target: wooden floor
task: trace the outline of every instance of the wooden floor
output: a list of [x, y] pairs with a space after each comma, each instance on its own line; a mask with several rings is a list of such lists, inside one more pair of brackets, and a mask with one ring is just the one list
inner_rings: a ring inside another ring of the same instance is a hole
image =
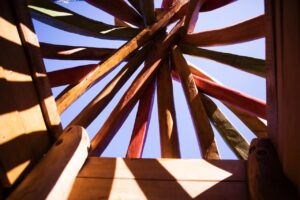
[[85, 164], [79, 173], [73, 186], [72, 192], [69, 197], [71, 199], [211, 199], [240, 199], [238, 200], [248, 199], [246, 168], [246, 162], [237, 160], [220, 160], [208, 161], [196, 159], [136, 159], [106, 158], [101, 158], [91, 157], [87, 159]]

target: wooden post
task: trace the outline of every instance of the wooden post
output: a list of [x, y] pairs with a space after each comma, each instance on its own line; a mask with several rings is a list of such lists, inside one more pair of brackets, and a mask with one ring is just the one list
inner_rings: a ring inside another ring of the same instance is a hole
[[201, 148], [202, 157], [206, 159], [219, 159], [219, 155], [215, 141], [213, 131], [211, 127], [206, 113], [200, 97], [195, 83], [193, 77], [185, 60], [179, 49], [176, 45], [172, 47], [172, 56], [177, 73], [178, 72], [186, 98], [194, 124], [198, 138], [198, 142]]
[[199, 12], [201, 7], [206, 1], [207, 0], [190, 0], [187, 11], [185, 15], [185, 20], [184, 29], [185, 33], [191, 33], [193, 32], [196, 25], [196, 23], [198, 19]]

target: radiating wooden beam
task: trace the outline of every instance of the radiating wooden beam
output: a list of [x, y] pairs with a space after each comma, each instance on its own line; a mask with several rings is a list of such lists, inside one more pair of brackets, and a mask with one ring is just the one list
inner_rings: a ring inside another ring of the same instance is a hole
[[231, 123], [217, 106], [210, 98], [202, 94], [201, 93], [201, 98], [208, 116], [212, 122], [212, 123], [218, 131], [230, 148], [239, 159], [247, 160], [248, 156], [249, 148], [249, 144], [237, 129]]
[[236, 1], [238, 0], [207, 0], [201, 8], [200, 12], [205, 12], [209, 11], [214, 10], [227, 5]]
[[121, 88], [132, 75], [144, 60], [146, 56], [150, 49], [150, 44], [136, 53], [120, 71], [104, 88], [83, 110], [72, 120], [68, 126], [75, 125], [79, 125], [84, 127], [88, 127], [91, 122], [95, 119], [108, 104], [113, 98]]
[[52, 87], [56, 87], [69, 84], [75, 84], [79, 82], [88, 74], [96, 68], [98, 66], [95, 64], [88, 64], [90, 65], [85, 65], [69, 68], [55, 71], [49, 72], [47, 72], [48, 79], [51, 86]]
[[202, 6], [206, 1], [207, 0], [190, 0], [189, 2], [187, 11], [185, 15], [185, 22], [184, 27], [185, 33], [191, 33], [193, 32], [197, 22], [200, 9]]
[[133, 7], [137, 10], [135, 11], [137, 11], [141, 14], [142, 13], [140, 7], [140, 2], [139, 1], [141, 0], [128, 0], [128, 1], [132, 6]]
[[218, 99], [228, 103], [254, 116], [260, 117], [261, 118], [266, 119], [266, 103], [263, 101], [234, 90], [224, 86], [220, 85], [208, 80], [195, 75], [193, 75], [193, 77], [198, 88], [203, 92]]
[[44, 58], [52, 59], [73, 60], [98, 60], [98, 61], [104, 58], [113, 54], [116, 50], [117, 49], [107, 48], [83, 47], [84, 46], [71, 46], [54, 44], [44, 43], [40, 43], [41, 47], [42, 54]]
[[[262, 120], [258, 118], [248, 114], [248, 113], [241, 110], [223, 101], [221, 101], [224, 105], [234, 113], [257, 137], [267, 137], [267, 128], [264, 122], [262, 122]], [[206, 79], [212, 81], [216, 83], [221, 84], [220, 82], [216, 80], [212, 77], [204, 72], [198, 68], [197, 68], [191, 64], [189, 64], [190, 69], [193, 74]]]
[[175, 0], [162, 0], [162, 2], [161, 7], [164, 8], [169, 8], [173, 5], [173, 1]]
[[76, 85], [71, 89], [63, 95], [56, 101], [58, 108], [59, 113], [61, 113], [73, 102], [88, 89], [88, 87], [92, 85], [95, 81], [107, 74], [107, 73], [113, 69], [131, 53], [140, 47], [152, 38], [161, 28], [165, 26], [175, 13], [183, 6], [185, 1], [179, 3], [175, 6], [166, 14], [165, 14], [163, 18], [151, 26], [146, 28], [142, 31], [135, 37], [129, 41], [117, 50], [114, 54], [101, 64], [99, 64], [95, 70], [85, 79]]
[[160, 135], [161, 157], [164, 158], [180, 158], [180, 154], [178, 134], [177, 126], [176, 115], [173, 96], [173, 90], [171, 74], [171, 70], [169, 64], [169, 60], [165, 60], [167, 61], [163, 62], [158, 71], [157, 80], [157, 98], [159, 126]]
[[231, 26], [221, 29], [202, 32], [196, 33], [188, 34], [183, 37], [183, 42], [193, 45], [198, 46], [209, 46], [226, 45], [239, 43], [253, 40], [265, 37], [265, 15], [262, 15], [235, 25]]
[[85, 1], [100, 9], [120, 19], [138, 27], [142, 27], [143, 25], [143, 20], [141, 16], [133, 9], [123, 0], [112, 0], [114, 1], [108, 0], [87, 0]]
[[198, 138], [198, 142], [201, 148], [202, 157], [205, 159], [219, 159], [219, 155], [214, 137], [213, 131], [211, 127], [204, 107], [202, 103], [201, 98], [192, 75], [186, 62], [183, 56], [180, 51], [178, 46], [172, 46], [172, 56], [175, 68], [179, 75], [181, 82], [188, 104], [193, 121], [196, 132]]
[[37, 20], [59, 29], [73, 33], [76, 33], [81, 35], [90, 36], [98, 38], [113, 39], [119, 39], [126, 40], [131, 38], [137, 35], [140, 30], [135, 28], [127, 27], [117, 27], [87, 18], [80, 15], [56, 4], [48, 0], [28, 0], [29, 7], [32, 12], [32, 17]]
[[183, 44], [179, 45], [183, 53], [187, 54], [204, 58], [210, 59], [217, 62], [228, 65], [240, 70], [265, 78], [266, 76], [266, 64], [264, 60], [250, 57], [237, 55], [228, 53], [219, 52], [211, 50], [209, 50], [186, 44]]
[[126, 156], [128, 158], [141, 158], [143, 150], [147, 135], [148, 129], [150, 122], [154, 95], [156, 82], [154, 78], [153, 80], [146, 89], [144, 93], [141, 97], [139, 101], [139, 104], [131, 137]]
[[154, 9], [154, 0], [140, 0], [140, 8], [143, 15], [144, 23], [146, 25], [152, 25], [156, 20]]
[[132, 27], [130, 25], [123, 21], [115, 17], [114, 20], [115, 26], [129, 27]]
[[91, 150], [90, 155], [94, 155], [99, 156], [103, 151], [109, 143], [123, 123], [136, 103], [147, 86], [154, 76], [159, 64], [164, 57], [167, 53], [169, 45], [172, 43], [178, 34], [178, 31], [182, 25], [183, 21], [181, 20], [171, 31], [168, 35], [158, 39], [155, 44], [149, 57], [150, 62], [147, 62], [147, 64], [139, 74], [125, 93], [106, 121], [102, 127], [97, 133], [92, 140], [91, 145]]
[[67, 199], [72, 189], [72, 187], [76, 177], [84, 163], [88, 155], [88, 149], [90, 144], [88, 136], [86, 132], [82, 127], [76, 126], [72, 126], [64, 131], [58, 139], [57, 141], [42, 159], [17, 187], [8, 198], [11, 200], [22, 199], [26, 200], [37, 199]]

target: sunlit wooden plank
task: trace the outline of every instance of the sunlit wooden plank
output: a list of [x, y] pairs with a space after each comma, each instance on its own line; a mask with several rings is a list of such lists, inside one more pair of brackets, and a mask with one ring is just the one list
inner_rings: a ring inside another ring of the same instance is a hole
[[212, 123], [218, 131], [230, 148], [239, 159], [247, 160], [248, 156], [249, 148], [249, 144], [241, 134], [231, 123], [222, 112], [214, 102], [208, 97], [202, 94], [201, 95], [202, 101], [206, 110], [207, 114], [212, 122]]
[[148, 129], [150, 122], [153, 103], [154, 94], [155, 88], [155, 78], [149, 85], [146, 89], [144, 93], [141, 97], [139, 101], [139, 104], [136, 116], [134, 125], [130, 142], [128, 148], [126, 156], [128, 158], [141, 158], [145, 142], [147, 135]]
[[249, 73], [254, 74], [261, 77], [266, 77], [266, 64], [264, 60], [250, 57], [237, 55], [228, 53], [219, 52], [211, 50], [209, 50], [186, 44], [181, 44], [183, 45], [179, 45], [183, 53], [191, 55], [209, 59], [224, 64], [231, 66], [237, 69], [242, 70]]
[[187, 64], [183, 56], [180, 51], [178, 46], [172, 46], [172, 56], [174, 63], [175, 68], [180, 78], [181, 82], [188, 104], [193, 121], [196, 132], [198, 138], [198, 142], [201, 149], [202, 157], [206, 159], [219, 159], [219, 155], [214, 137], [213, 131], [211, 127], [200, 96], [193, 77]]
[[104, 58], [113, 54], [116, 50], [117, 49], [107, 48], [97, 48], [93, 47], [75, 46], [63, 45], [44, 43], [40, 43], [41, 47], [42, 54], [44, 58], [52, 59], [73, 60], [98, 60], [98, 61]]
[[151, 81], [154, 76], [159, 64], [164, 57], [167, 53], [169, 45], [172, 43], [178, 34], [178, 31], [182, 25], [183, 21], [181, 20], [171, 31], [168, 35], [158, 39], [155, 44], [149, 57], [150, 62], [143, 69], [139, 74], [125, 93], [106, 121], [102, 127], [97, 133], [92, 140], [91, 145], [91, 150], [90, 155], [99, 156], [103, 151], [109, 143], [123, 123], [136, 103], [147, 86]]
[[176, 115], [173, 96], [173, 90], [171, 74], [171, 70], [169, 64], [169, 60], [165, 60], [167, 61], [163, 62], [158, 71], [157, 82], [157, 98], [159, 126], [160, 135], [161, 157], [164, 158], [180, 158], [180, 154], [178, 134], [177, 126]]
[[121, 39], [126, 40], [131, 38], [137, 35], [140, 30], [135, 28], [127, 27], [117, 27], [87, 18], [77, 14], [48, 0], [28, 0], [29, 7], [31, 11], [32, 17], [37, 20], [59, 29], [73, 33], [76, 33], [81, 35], [90, 36], [98, 38], [113, 39]]
[[123, 0], [112, 0], [114, 1], [108, 0], [87, 0], [85, 1], [100, 9], [120, 19], [138, 27], [142, 27], [143, 25], [143, 20], [141, 16], [133, 9]]
[[68, 126], [73, 125], [78, 125], [82, 126], [86, 128], [101, 112], [108, 104], [113, 98], [121, 88], [137, 69], [144, 60], [146, 56], [150, 49], [150, 46], [147, 46], [135, 54], [129, 61], [120, 71], [104, 88], [83, 110], [72, 120]]
[[97, 80], [98, 80], [112, 70], [131, 53], [140, 47], [148, 41], [163, 27], [167, 24], [170, 19], [184, 4], [184, 2], [179, 3], [175, 6], [167, 13], [157, 22], [151, 26], [146, 28], [142, 31], [135, 37], [129, 41], [121, 47], [110, 57], [101, 64], [98, 64], [97, 68], [85, 79], [76, 85], [63, 95], [60, 96], [56, 101], [58, 108], [59, 113], [61, 113], [68, 107], [78, 98]]
[[[248, 114], [248, 113], [241, 110], [223, 101], [221, 102], [236, 115], [257, 137], [267, 137], [267, 127], [263, 121], [262, 123], [262, 120], [258, 118]], [[222, 84], [220, 82], [216, 80], [212, 77], [196, 67], [191, 64], [189, 64], [189, 66], [191, 70], [192, 73], [198, 76], [217, 83], [220, 84]]]
[[198, 46], [209, 46], [226, 45], [239, 43], [253, 40], [265, 37], [265, 15], [262, 15], [235, 25], [231, 26], [221, 29], [214, 30], [203, 32], [188, 34], [183, 37], [183, 42], [193, 45]]

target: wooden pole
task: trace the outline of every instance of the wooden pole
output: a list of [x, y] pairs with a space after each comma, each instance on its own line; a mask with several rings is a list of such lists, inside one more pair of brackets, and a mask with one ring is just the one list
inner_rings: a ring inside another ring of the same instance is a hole
[[187, 11], [185, 15], [185, 20], [184, 29], [185, 33], [191, 33], [193, 32], [196, 25], [196, 23], [198, 19], [199, 12], [201, 7], [206, 1], [207, 0], [190, 0]]
[[158, 110], [159, 122], [161, 154], [161, 158], [180, 158], [180, 154], [178, 134], [177, 126], [176, 115], [173, 96], [173, 88], [172, 84], [171, 71], [168, 60], [167, 60], [162, 63], [159, 69], [157, 79], [157, 100]]
[[178, 46], [172, 46], [172, 56], [176, 70], [179, 75], [181, 82], [186, 98], [194, 124], [198, 139], [198, 142], [201, 148], [202, 156], [205, 159], [219, 159], [219, 155], [215, 141], [213, 131], [211, 127], [204, 107], [202, 103], [201, 98], [192, 75], [186, 62], [183, 56], [180, 51]]

